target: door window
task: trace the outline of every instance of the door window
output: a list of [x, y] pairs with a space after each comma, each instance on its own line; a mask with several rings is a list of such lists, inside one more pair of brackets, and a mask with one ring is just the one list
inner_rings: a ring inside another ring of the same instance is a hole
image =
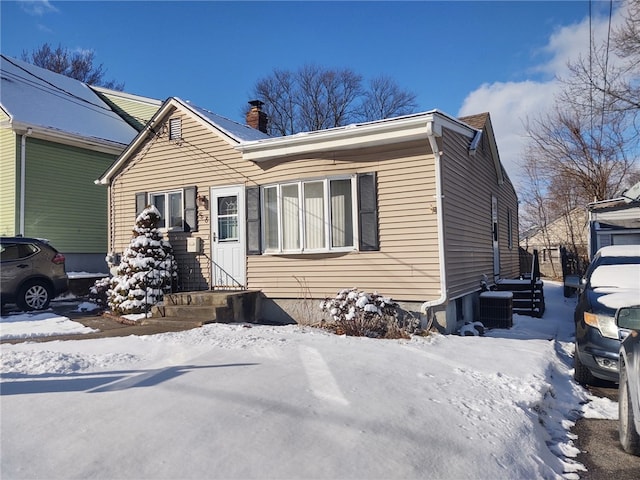
[[218, 208], [218, 241], [223, 242], [238, 241], [238, 203], [236, 194], [229, 196], [222, 196], [217, 198]]

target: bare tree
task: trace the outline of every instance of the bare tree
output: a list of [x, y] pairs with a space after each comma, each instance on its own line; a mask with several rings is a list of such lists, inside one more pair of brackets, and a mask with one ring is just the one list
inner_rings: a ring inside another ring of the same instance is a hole
[[640, 0], [627, 0], [624, 4], [624, 19], [622, 25], [612, 30], [605, 40], [597, 44], [592, 37], [590, 52], [569, 63], [570, 76], [562, 80], [565, 86], [563, 101], [578, 105], [583, 109], [588, 108], [595, 117], [614, 110], [625, 112], [629, 118], [629, 125], [637, 136], [640, 131], [638, 116], [640, 112]]
[[[554, 247], [549, 230], [549, 226], [552, 220], [551, 215], [551, 210], [546, 193], [549, 187], [549, 181], [538, 163], [532, 159], [538, 158], [534, 148], [529, 148], [525, 155], [526, 161], [523, 166], [524, 174], [527, 181], [521, 194], [522, 201], [521, 212], [519, 216], [520, 224], [520, 231], [525, 232], [534, 230], [538, 231], [543, 245], [543, 249], [549, 251]], [[551, 256], [550, 263], [553, 277], [557, 277], [556, 267]]]
[[105, 71], [103, 64], [95, 65], [95, 53], [91, 51], [73, 52], [59, 45], [54, 50], [49, 43], [45, 43], [31, 52], [23, 51], [22, 56], [22, 60], [57, 73], [59, 73], [91, 85], [94, 85], [121, 91], [124, 87], [124, 83], [117, 83], [113, 80], [109, 81], [104, 80]]
[[257, 82], [254, 88], [255, 96], [263, 101], [265, 105], [265, 111], [269, 118], [269, 122], [268, 127], [271, 134], [283, 136], [293, 132], [299, 132], [301, 129], [296, 115], [297, 109], [296, 104], [297, 88], [294, 76], [290, 71], [274, 70], [272, 75]]
[[562, 272], [558, 247], [563, 247], [577, 259], [586, 259], [588, 255], [587, 246], [587, 219], [585, 206], [587, 202], [582, 194], [582, 189], [569, 178], [560, 176], [550, 177], [545, 168], [538, 160], [540, 152], [535, 146], [530, 146], [525, 155], [527, 161], [524, 166], [524, 171], [527, 181], [521, 193], [520, 229], [524, 232], [533, 232], [526, 237], [533, 242], [525, 247], [542, 247], [546, 273], [556, 278], [560, 277]]
[[380, 77], [371, 81], [369, 90], [365, 90], [362, 85], [362, 76], [349, 69], [338, 69], [326, 68], [315, 65], [305, 65], [296, 71], [276, 70], [270, 75], [257, 81], [254, 87], [254, 96], [265, 104], [264, 109], [269, 118], [269, 133], [273, 135], [289, 135], [304, 131], [312, 131], [342, 126], [355, 122], [379, 119], [413, 112], [416, 107], [414, 94], [401, 90], [389, 77]]
[[369, 84], [369, 88], [364, 94], [364, 101], [362, 102], [361, 115], [364, 121], [369, 121], [387, 118], [409, 114], [414, 112], [417, 107], [416, 96], [414, 93], [402, 90], [391, 77], [381, 75], [370, 80]]
[[361, 92], [361, 77], [348, 69], [339, 70], [325, 69], [316, 66], [308, 65], [301, 68], [297, 73], [298, 87], [296, 102], [299, 107], [300, 125], [303, 130], [313, 131], [345, 125], [353, 118], [354, 104]]
[[610, 112], [598, 120], [599, 127], [592, 129], [592, 119], [588, 112], [577, 111], [574, 106], [557, 104], [553, 112], [529, 123], [527, 128], [532, 146], [537, 155], [528, 157], [526, 161], [535, 161], [548, 179], [562, 177], [580, 189], [578, 196], [588, 201], [604, 200], [618, 193], [626, 181], [626, 177], [634, 171], [635, 165], [633, 154], [637, 145], [637, 140], [632, 141], [627, 137], [628, 125], [626, 116], [621, 112]]
[[[638, 174], [637, 160], [640, 134], [637, 121], [640, 110], [640, 36], [640, 0], [628, 0], [625, 24], [601, 43], [592, 42], [590, 54], [570, 63], [568, 77], [561, 79], [563, 88], [556, 97], [554, 109], [549, 113], [531, 121], [526, 125], [531, 142], [524, 162], [535, 165], [536, 170], [545, 179], [543, 195], [547, 196], [549, 208], [558, 213], [567, 212], [570, 207], [610, 198], [620, 193]], [[619, 52], [619, 57], [612, 53]]]

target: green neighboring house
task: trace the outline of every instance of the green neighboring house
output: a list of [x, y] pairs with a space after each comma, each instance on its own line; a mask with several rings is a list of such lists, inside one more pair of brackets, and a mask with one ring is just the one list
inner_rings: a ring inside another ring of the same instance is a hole
[[107, 272], [106, 256], [108, 241], [107, 190], [93, 183], [104, 173], [162, 104], [157, 100], [87, 85], [81, 82], [0, 54], [0, 235], [7, 236], [19, 235], [46, 238], [67, 257], [66, 271]]

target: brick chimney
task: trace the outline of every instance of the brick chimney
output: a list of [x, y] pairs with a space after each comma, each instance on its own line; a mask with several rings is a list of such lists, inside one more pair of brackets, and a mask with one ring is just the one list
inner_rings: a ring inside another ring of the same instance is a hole
[[250, 110], [246, 113], [246, 123], [247, 125], [264, 133], [267, 133], [267, 126], [268, 118], [265, 112], [262, 111], [263, 102], [259, 100], [253, 100], [248, 102], [251, 106]]

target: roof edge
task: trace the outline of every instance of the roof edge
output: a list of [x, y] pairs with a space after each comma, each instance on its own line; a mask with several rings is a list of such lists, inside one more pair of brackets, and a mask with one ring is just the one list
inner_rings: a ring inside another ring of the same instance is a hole
[[26, 123], [22, 122], [10, 121], [11, 128], [16, 134], [21, 135], [27, 134], [32, 137], [64, 144], [81, 148], [91, 148], [92, 150], [118, 155], [126, 148], [127, 144], [117, 142], [96, 137], [88, 137], [74, 134], [69, 132], [40, 126], [40, 125]]
[[470, 138], [474, 137], [477, 130], [461, 121], [439, 110], [430, 111], [397, 117], [309, 132], [304, 132], [292, 135], [258, 140], [241, 142], [236, 148], [242, 153], [245, 159], [257, 162], [266, 161], [272, 159], [333, 149], [350, 149], [402, 142], [416, 139], [427, 138], [427, 124], [434, 121], [437, 125], [439, 133], [443, 127], [453, 130]]

